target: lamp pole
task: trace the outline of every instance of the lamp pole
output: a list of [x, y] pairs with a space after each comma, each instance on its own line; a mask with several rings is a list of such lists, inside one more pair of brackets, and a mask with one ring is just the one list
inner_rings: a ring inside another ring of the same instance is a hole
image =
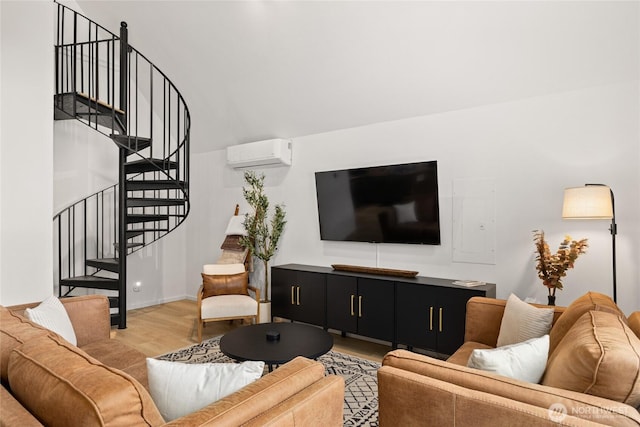
[[[609, 186], [611, 200], [612, 214], [612, 221], [609, 229], [612, 236], [612, 260], [613, 282], [613, 299], [617, 304], [617, 293], [616, 254], [616, 243], [617, 225], [615, 219], [615, 210], [614, 193]], [[605, 186], [607, 185], [601, 184], [585, 184], [585, 186]]]

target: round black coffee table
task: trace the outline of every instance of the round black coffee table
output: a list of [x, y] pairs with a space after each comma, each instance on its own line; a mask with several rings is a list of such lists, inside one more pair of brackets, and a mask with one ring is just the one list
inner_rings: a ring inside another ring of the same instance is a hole
[[[303, 324], [282, 322], [251, 325], [240, 327], [224, 335], [220, 341], [220, 350], [227, 356], [239, 361], [251, 360], [256, 361], [264, 361], [272, 372], [273, 365], [283, 364], [298, 356], [303, 356], [308, 358], [315, 359], [329, 351], [333, 345], [333, 337], [323, 329]], [[268, 340], [267, 333], [279, 333], [279, 340]]]

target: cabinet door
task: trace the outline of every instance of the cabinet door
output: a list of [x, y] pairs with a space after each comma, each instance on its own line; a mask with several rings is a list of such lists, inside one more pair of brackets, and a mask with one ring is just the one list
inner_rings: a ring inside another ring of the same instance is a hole
[[337, 275], [327, 275], [327, 327], [345, 332], [356, 333], [357, 329], [357, 278]]
[[394, 282], [385, 280], [367, 279], [360, 278], [358, 281], [357, 313], [358, 319], [358, 334], [387, 341], [395, 342], [394, 337]]
[[277, 268], [271, 268], [271, 283], [272, 305], [271, 309], [272, 313], [272, 316], [292, 319], [292, 312], [294, 300], [292, 296], [295, 296], [296, 271]]
[[397, 283], [396, 296], [396, 317], [397, 321], [396, 326], [396, 337], [397, 343], [426, 349], [437, 350], [438, 315], [438, 293], [436, 288], [425, 286], [402, 283]]
[[440, 288], [438, 298], [438, 340], [437, 351], [444, 354], [453, 354], [464, 342], [466, 310], [466, 304], [469, 299], [474, 296], [484, 296], [484, 292], [471, 289]]
[[293, 314], [292, 320], [295, 320], [325, 327], [326, 322], [325, 317], [325, 304], [326, 300], [325, 285], [325, 274], [309, 272], [298, 271], [294, 285], [293, 296], [294, 305], [292, 310]]

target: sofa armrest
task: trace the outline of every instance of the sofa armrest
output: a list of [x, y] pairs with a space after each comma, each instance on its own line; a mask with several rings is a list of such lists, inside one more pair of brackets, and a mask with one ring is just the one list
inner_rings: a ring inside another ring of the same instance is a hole
[[[640, 415], [637, 410], [628, 405], [610, 400], [585, 394], [512, 379], [492, 373], [450, 363], [403, 350], [396, 350], [387, 354], [383, 360], [383, 367], [389, 367], [401, 370], [410, 374], [413, 382], [419, 377], [426, 377], [470, 390], [504, 398], [510, 401], [547, 410], [553, 404], [561, 403], [567, 409], [569, 414], [574, 414], [581, 419], [588, 419], [605, 424], [625, 426], [629, 425], [636, 426], [640, 425]], [[382, 402], [382, 392], [379, 391], [380, 398]]]
[[[108, 298], [103, 295], [87, 295], [83, 296], [79, 296], [59, 298], [65, 308], [72, 324], [76, 336], [78, 348], [99, 340], [110, 339], [111, 323]], [[40, 302], [29, 303], [7, 307], [9, 310], [24, 317], [24, 309], [37, 307]]]
[[93, 342], [110, 339], [111, 321], [108, 297], [101, 295], [87, 295], [81, 296], [65, 298], [60, 299], [64, 306], [68, 314], [74, 329], [76, 335], [78, 348]]
[[469, 389], [451, 383], [390, 366], [382, 366], [378, 372], [379, 414], [379, 423], [381, 427], [403, 425], [463, 426], [492, 427], [508, 427], [516, 425], [527, 426], [531, 425], [542, 426], [597, 426], [601, 424], [568, 415], [558, 422], [551, 421], [549, 409], [516, 401], [490, 393]]
[[322, 427], [343, 426], [344, 386], [344, 378], [337, 376], [327, 376], [307, 387], [275, 407], [253, 419], [244, 426], [249, 427], [278, 426], [284, 425], [315, 426]]
[[[471, 341], [481, 343], [492, 347], [496, 347], [498, 337], [506, 303], [506, 300], [483, 297], [472, 297], [467, 302], [466, 308], [465, 331], [465, 342]], [[565, 307], [554, 306], [554, 323], [564, 311]], [[531, 304], [536, 307], [549, 307], [544, 305]]]
[[[324, 377], [324, 367], [321, 363], [301, 357], [297, 357], [256, 381], [244, 387], [240, 390], [197, 411], [175, 420], [166, 425], [171, 426], [197, 425], [202, 426], [212, 425], [219, 426], [238, 426], [250, 421], [273, 408]], [[324, 410], [318, 405], [317, 410]]]

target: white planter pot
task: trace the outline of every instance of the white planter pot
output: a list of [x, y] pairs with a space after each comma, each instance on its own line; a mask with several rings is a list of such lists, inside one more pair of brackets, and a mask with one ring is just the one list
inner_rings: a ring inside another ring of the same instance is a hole
[[261, 302], [260, 305], [260, 309], [258, 323], [270, 323], [271, 321], [271, 302]]

